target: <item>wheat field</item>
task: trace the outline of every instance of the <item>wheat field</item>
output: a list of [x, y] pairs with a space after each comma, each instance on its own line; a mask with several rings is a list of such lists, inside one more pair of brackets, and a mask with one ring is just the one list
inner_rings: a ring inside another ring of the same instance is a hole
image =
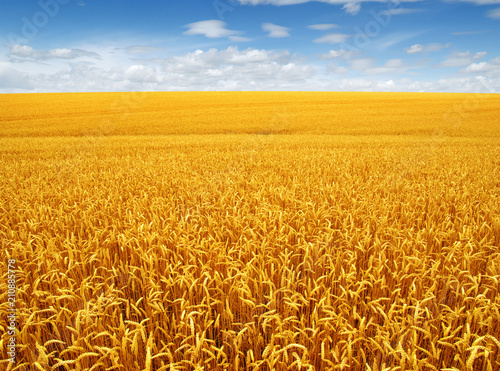
[[[1, 368], [7, 370], [281, 370], [500, 370], [500, 95], [448, 94], [257, 92], [197, 93], [0, 94], [0, 262]], [[7, 263], [16, 260], [17, 352], [15, 364], [6, 355], [8, 302]]]

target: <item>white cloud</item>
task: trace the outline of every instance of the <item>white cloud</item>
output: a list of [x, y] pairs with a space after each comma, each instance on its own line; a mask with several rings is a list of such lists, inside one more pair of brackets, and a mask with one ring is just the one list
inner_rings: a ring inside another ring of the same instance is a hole
[[57, 49], [49, 50], [48, 54], [50, 57], [57, 58], [62, 58], [69, 59], [74, 58], [72, 50], [64, 48], [62, 49]]
[[159, 82], [155, 68], [151, 67], [147, 67], [142, 65], [131, 65], [127, 70], [125, 74], [126, 79], [130, 81], [137, 82]]
[[336, 44], [345, 42], [350, 36], [350, 35], [343, 34], [339, 33], [331, 33], [323, 36], [314, 40], [315, 43], [323, 43]]
[[[444, 78], [437, 81], [421, 80], [413, 80], [407, 77], [399, 78], [392, 76], [381, 78], [374, 76], [363, 78], [349, 77], [345, 74], [347, 67], [328, 65], [323, 75], [317, 75], [311, 66], [301, 64], [288, 54], [288, 62], [279, 62], [286, 53], [276, 54], [270, 51], [250, 49], [240, 51], [234, 48], [220, 50], [216, 49], [185, 54], [166, 59], [155, 68], [157, 82], [148, 82], [148, 69], [134, 67], [124, 69], [118, 66], [107, 69], [94, 66], [90, 63], [79, 62], [71, 63], [71, 67], [54, 73], [29, 73], [0, 62], [0, 91], [5, 93], [12, 92], [103, 91], [168, 91], [191, 90], [315, 90], [338, 91], [394, 91], [457, 92], [500, 92], [500, 74], [493, 74], [488, 77], [483, 74], [471, 77], [462, 77]], [[254, 53], [261, 56], [253, 62], [244, 63], [245, 58]], [[398, 62], [393, 61], [385, 64], [398, 66]], [[240, 60], [239, 64], [233, 62]]]
[[277, 38], [281, 38], [290, 36], [290, 32], [289, 34], [290, 29], [286, 27], [281, 26], [270, 23], [266, 23], [262, 24], [262, 29], [266, 32], [268, 32], [268, 36], [270, 37]]
[[[487, 17], [495, 19], [500, 19], [500, 8], [496, 8], [496, 9], [491, 10], [486, 13]], [[500, 3], [499, 1], [498, 3]]]
[[411, 8], [393, 8], [395, 9], [390, 9], [383, 11], [383, 13], [393, 15], [404, 15], [417, 13], [425, 11], [425, 9]]
[[220, 49], [199, 50], [162, 59], [158, 58], [145, 60], [135, 59], [132, 65], [125, 49], [109, 48], [110, 53], [102, 52], [102, 54], [114, 58], [121, 50], [123, 59], [110, 67], [103, 67], [109, 65], [110, 59], [98, 64], [86, 62], [53, 63], [46, 65], [38, 72], [28, 72], [31, 66], [15, 69], [8, 63], [0, 64], [0, 92], [20, 92], [24, 91], [43, 92], [68, 91], [136, 91], [140, 90], [157, 91], [188, 90], [300, 90], [307, 89], [309, 79], [316, 74], [314, 66], [304, 64], [302, 60], [286, 51], [281, 52], [250, 48], [243, 50], [233, 47]]
[[289, 52], [271, 52], [264, 49], [253, 49], [249, 48], [245, 50], [240, 51], [236, 48], [229, 48], [223, 51], [216, 51], [214, 48], [208, 51], [213, 53], [209, 57], [210, 59], [215, 58], [214, 52], [220, 60], [219, 63], [227, 64], [242, 65], [254, 63], [265, 63], [272, 61], [283, 64], [289, 64], [292, 58]]
[[205, 51], [199, 50], [179, 56], [174, 56], [170, 58], [162, 60], [162, 63], [170, 69], [183, 70], [189, 72], [190, 67], [201, 68], [215, 68], [226, 65], [239, 66], [256, 66], [260, 64], [274, 63], [279, 64], [288, 64], [292, 62], [292, 57], [289, 52], [274, 52], [263, 49], [255, 49], [249, 48], [240, 51], [237, 47], [227, 47], [229, 48], [220, 50], [213, 48]]
[[266, 50], [251, 49], [241, 50], [235, 47], [220, 50], [212, 49], [204, 51], [200, 50], [180, 56], [172, 57], [164, 60], [162, 64], [165, 75], [164, 81], [168, 81], [175, 86], [185, 85], [187, 89], [204, 90], [204, 89], [221, 90], [228, 86], [232, 86], [237, 90], [245, 89], [255, 90], [256, 88], [265, 90], [271, 88], [279, 89], [280, 86], [294, 86], [302, 84], [315, 73], [314, 68], [307, 65], [303, 65], [287, 52], [274, 52]]
[[310, 25], [307, 27], [314, 30], [325, 31], [335, 28], [338, 28], [339, 26], [335, 24], [316, 24], [312, 25]]
[[[423, 1], [424, 0], [237, 0], [240, 4], [247, 5], [265, 5], [269, 4], [279, 6], [302, 4], [310, 2], [318, 2], [336, 5], [341, 5], [343, 10], [345, 10], [347, 14], [355, 15], [360, 12], [362, 3], [367, 2], [389, 3], [398, 6], [402, 3], [411, 3]], [[404, 15], [424, 11], [424, 9], [398, 8], [390, 8], [388, 5], [388, 9], [384, 13], [392, 15]], [[478, 5], [496, 5], [500, 4], [500, 0], [440, 0], [443, 2], [463, 2]], [[488, 11], [485, 16], [496, 19], [500, 19], [500, 8]]]
[[415, 44], [408, 48], [403, 49], [405, 50], [407, 54], [414, 54], [421, 53], [436, 52], [440, 51], [445, 48], [451, 47], [451, 43], [444, 44], [436, 43], [432, 43], [430, 44], [425, 45], [419, 44]]
[[17, 70], [6, 63], [0, 62], [0, 89], [4, 90], [13, 89], [17, 91], [19, 90], [31, 90], [35, 87], [31, 81], [30, 74], [26, 72]]
[[353, 90], [354, 91], [372, 91], [376, 82], [372, 80], [362, 79], [349, 78], [345, 78], [336, 84], [338, 90], [347, 91]]
[[458, 52], [454, 53], [438, 65], [440, 67], [463, 67], [468, 65], [472, 63], [485, 57], [487, 53], [483, 52], [472, 53], [468, 51], [466, 52]]
[[361, 6], [358, 2], [352, 2], [352, 1], [345, 4], [342, 9], [344, 9], [348, 14], [355, 15], [360, 12]]
[[473, 63], [466, 67], [463, 71], [466, 72], [483, 72], [488, 70], [492, 67], [491, 66], [489, 63], [485, 62], [480, 62], [478, 63]]
[[35, 50], [31, 47], [26, 45], [22, 45], [16, 44], [12, 46], [10, 50], [10, 54], [15, 56], [22, 57], [28, 57], [34, 54], [35, 54]]
[[416, 45], [412, 45], [410, 48], [406, 48], [405, 50], [407, 53], [408, 54], [413, 54], [420, 53], [424, 51], [424, 46], [420, 44], [414, 44]]
[[[390, 1], [384, 0], [236, 0], [240, 3], [244, 5], [264, 5], [269, 4], [278, 6], [291, 5], [301, 4], [311, 2], [320, 2], [335, 5], [341, 5], [343, 10], [345, 10], [348, 14], [355, 15], [360, 11], [361, 4], [365, 2], [378, 2], [387, 3]], [[397, 4], [407, 2], [417, 2], [423, 0], [399, 0], [393, 4]], [[393, 14], [409, 14], [404, 11], [398, 13], [397, 11]], [[494, 1], [496, 0], [489, 0]]]
[[479, 73], [484, 75], [493, 77], [500, 76], [500, 57], [492, 59], [488, 62], [476, 62], [470, 64], [465, 68], [460, 71], [467, 74], [477, 74]]
[[[255, 48], [239, 49], [235, 47], [220, 49], [202, 49], [191, 52], [169, 49], [170, 57], [141, 59], [141, 53], [130, 54], [128, 45], [135, 45], [127, 41], [118, 48], [116, 44], [104, 46], [92, 45], [92, 49], [102, 58], [99, 62], [91, 59], [69, 59], [71, 48], [56, 48], [45, 51], [43, 61], [34, 60], [33, 55], [41, 51], [21, 44], [12, 50], [17, 56], [8, 53], [4, 62], [0, 61], [0, 92], [126, 91], [239, 90], [334, 90], [391, 91], [500, 92], [500, 58], [481, 61], [486, 53], [451, 53], [446, 64], [457, 65], [457, 60], [450, 62], [451, 58], [461, 58], [462, 65], [451, 76], [437, 81], [420, 77], [413, 72], [416, 67], [408, 65], [401, 59], [396, 58], [376, 63], [375, 59], [363, 57], [363, 53], [339, 47], [319, 56], [320, 61], [307, 63], [305, 59], [288, 51], [275, 51]], [[85, 45], [81, 45], [82, 49], [91, 49]], [[436, 66], [426, 66], [435, 71]], [[150, 39], [147, 43], [157, 43]]]
[[411, 67], [406, 65], [402, 59], [390, 59], [385, 62], [382, 66], [375, 66], [375, 62], [373, 58], [358, 58], [350, 61], [351, 69], [355, 70], [367, 75], [388, 74], [401, 74], [406, 72], [410, 69], [416, 67]]
[[382, 79], [346, 78], [331, 82], [330, 90], [347, 91], [369, 91], [424, 92], [453, 92], [476, 93], [489, 93], [500, 90], [500, 79], [489, 79], [481, 76], [472, 78], [451, 78], [441, 79], [437, 81], [416, 81], [406, 78], [396, 79], [392, 78], [387, 80]]
[[248, 42], [253, 40], [250, 38], [238, 36], [229, 36], [229, 39], [234, 42]]
[[191, 23], [184, 26], [184, 27], [189, 29], [183, 33], [189, 35], [202, 35], [208, 38], [218, 38], [227, 37], [235, 35], [238, 35], [242, 32], [227, 29], [225, 22], [218, 20], [208, 20]]
[[329, 74], [335, 74], [340, 75], [347, 74], [348, 72], [348, 68], [344, 66], [339, 66], [332, 64], [328, 64], [326, 69], [326, 73]]
[[401, 59], [390, 59], [386, 61], [385, 66], [389, 68], [400, 68], [404, 66], [403, 60]]
[[341, 49], [337, 50], [331, 50], [327, 53], [322, 54], [319, 58], [323, 60], [341, 58], [348, 59], [352, 59], [355, 55], [359, 54], [358, 52], [345, 50], [344, 49]]
[[372, 58], [358, 58], [350, 61], [350, 65], [352, 69], [360, 71], [364, 71], [370, 68], [374, 65], [374, 59]]
[[100, 57], [97, 53], [91, 52], [81, 49], [69, 49], [65, 48], [46, 50], [36, 50], [29, 46], [16, 44], [11, 47], [10, 51], [10, 55], [16, 57], [27, 58], [35, 60], [60, 59], [74, 59], [82, 57], [89, 57], [91, 58], [100, 59]]
[[134, 45], [126, 48], [127, 53], [134, 55], [141, 54], [145, 54], [157, 51], [161, 49], [162, 48], [155, 47], [138, 45]]

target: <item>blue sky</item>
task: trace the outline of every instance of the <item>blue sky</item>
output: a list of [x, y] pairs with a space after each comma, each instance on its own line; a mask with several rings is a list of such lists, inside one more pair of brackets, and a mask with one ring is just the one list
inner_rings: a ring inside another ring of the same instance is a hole
[[43, 92], [230, 90], [274, 90], [500, 92], [500, 0], [405, 0], [395, 1], [373, 0], [196, 0], [141, 1], [123, 0], [46, 0], [34, 1], [0, 0], [0, 93]]

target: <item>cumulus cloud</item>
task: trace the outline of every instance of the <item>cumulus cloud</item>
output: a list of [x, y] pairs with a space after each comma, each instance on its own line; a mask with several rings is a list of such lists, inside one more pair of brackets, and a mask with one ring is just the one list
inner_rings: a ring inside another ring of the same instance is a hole
[[179, 87], [183, 86], [191, 90], [223, 90], [229, 88], [237, 90], [248, 89], [252, 90], [259, 89], [265, 90], [272, 88], [277, 89], [281, 86], [298, 86], [314, 75], [315, 71], [313, 67], [302, 64], [287, 52], [277, 52], [260, 49], [252, 49], [240, 50], [234, 46], [220, 50], [214, 48], [207, 50], [200, 50], [180, 56], [176, 56], [166, 59], [162, 62], [162, 71], [165, 76], [163, 81], [168, 81], [175, 86]]
[[363, 57], [367, 54], [339, 47], [319, 56], [321, 61], [318, 65], [286, 50], [281, 51], [251, 48], [241, 49], [236, 47], [203, 49], [175, 54], [171, 52], [169, 57], [161, 58], [139, 59], [142, 53], [130, 53], [126, 43], [123, 48], [99, 47], [94, 48], [103, 59], [97, 63], [91, 59], [68, 59], [70, 49], [53, 49], [52, 57], [42, 62], [34, 60], [33, 55], [39, 51], [27, 45], [18, 45], [13, 51], [17, 56], [14, 62], [23, 61], [23, 63], [0, 62], [0, 92], [126, 91], [241, 90], [348, 90], [371, 91], [443, 91], [458, 92], [477, 91], [500, 92], [500, 58], [482, 61], [485, 53], [453, 53], [448, 56], [446, 64], [458, 67], [449, 78], [427, 81], [422, 78], [410, 79], [416, 66], [407, 65], [403, 60], [396, 58], [378, 62], [374, 58]]
[[231, 47], [224, 49], [199, 50], [162, 59], [158, 58], [146, 60], [134, 59], [132, 66], [126, 63], [130, 61], [124, 51], [124, 59], [117, 64], [109, 66], [109, 62], [97, 64], [81, 61], [75, 61], [64, 64], [51, 65], [49, 70], [46, 65], [40, 73], [16, 70], [7, 63], [0, 70], [0, 88], [2, 92], [15, 92], [31, 90], [35, 92], [72, 91], [135, 91], [139, 90], [158, 91], [187, 90], [284, 90], [291, 89], [298, 90], [307, 89], [309, 79], [316, 74], [315, 68], [310, 65], [304, 64], [301, 58], [292, 55], [287, 51], [273, 51], [249, 48], [241, 50], [236, 47]]
[[[413, 80], [406, 77], [398, 78], [393, 76], [378, 79], [376, 75], [365, 78], [348, 77], [344, 72], [349, 72], [346, 67], [331, 65], [326, 67], [324, 74], [318, 76], [312, 67], [291, 60], [287, 63], [274, 62], [272, 56], [264, 61], [247, 64], [233, 64], [228, 60], [227, 64], [218, 65], [215, 61], [228, 52], [225, 50], [197, 52], [195, 56], [187, 54], [165, 60], [164, 65], [155, 67], [157, 82], [147, 82], [146, 74], [142, 75], [147, 69], [138, 68], [126, 69], [115, 67], [107, 69], [80, 62], [71, 63], [71, 68], [48, 74], [33, 74], [0, 65], [0, 92], [11, 92], [100, 91], [136, 91], [223, 90], [316, 90], [339, 91], [388, 91], [443, 92], [500, 92], [500, 80], [497, 75], [486, 76], [479, 71], [477, 76], [444, 78], [437, 81]], [[194, 63], [197, 67], [182, 63], [187, 60], [193, 63], [197, 58], [206, 59], [204, 63]], [[248, 52], [240, 51], [234, 54], [244, 58]], [[226, 61], [229, 54], [221, 58]]]
[[22, 45], [16, 44], [12, 46], [10, 50], [10, 54], [15, 56], [22, 57], [28, 57], [34, 54], [35, 54], [35, 50], [31, 47], [26, 45]]
[[290, 36], [290, 32], [289, 34], [290, 29], [286, 27], [281, 26], [270, 23], [263, 23], [262, 25], [262, 29], [266, 32], [268, 32], [268, 36], [270, 37], [277, 38], [281, 38]]
[[189, 29], [183, 33], [189, 35], [202, 35], [208, 38], [220, 38], [232, 36], [241, 34], [241, 32], [227, 29], [226, 26], [227, 24], [225, 22], [218, 20], [207, 20], [191, 23], [184, 26], [184, 27]]
[[243, 67], [248, 68], [254, 68], [259, 66], [270, 65], [277, 67], [296, 63], [288, 51], [278, 52], [261, 49], [255, 49], [249, 48], [241, 51], [236, 47], [229, 47], [221, 50], [213, 48], [206, 50], [199, 50], [179, 56], [174, 56], [170, 58], [163, 60], [163, 65], [169, 70], [173, 70], [184, 73], [190, 73], [193, 69], [199, 71], [205, 69], [221, 68], [228, 66], [235, 68]]
[[322, 43], [337, 44], [345, 42], [350, 36], [350, 35], [338, 33], [331, 33], [323, 36], [314, 40], [315, 43]]
[[478, 63], [473, 63], [466, 67], [463, 71], [466, 72], [483, 72], [488, 70], [492, 67], [491, 66], [489, 63], [485, 62], [480, 62]]
[[467, 74], [480, 74], [493, 77], [500, 76], [500, 56], [487, 62], [476, 62], [470, 64], [465, 68], [460, 71]]
[[405, 50], [407, 54], [412, 54], [423, 53], [436, 52], [440, 51], [445, 48], [449, 48], [451, 45], [451, 43], [444, 44], [436, 43], [433, 43], [425, 45], [419, 44], [415, 44], [408, 48], [403, 49]]
[[13, 56], [23, 58], [28, 58], [36, 60], [57, 59], [74, 59], [82, 57], [87, 57], [91, 58], [100, 59], [100, 56], [96, 53], [88, 51], [81, 49], [71, 49], [63, 48], [47, 50], [37, 50], [27, 45], [14, 44], [10, 49], [10, 55]]

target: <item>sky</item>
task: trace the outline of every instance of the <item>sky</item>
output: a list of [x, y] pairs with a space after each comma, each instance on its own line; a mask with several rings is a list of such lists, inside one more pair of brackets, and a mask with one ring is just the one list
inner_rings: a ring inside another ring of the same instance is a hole
[[470, 92], [500, 93], [500, 0], [171, 0], [143, 1], [123, 0], [0, 0], [0, 93], [135, 91], [203, 91], [208, 90], [287, 91], [369, 91]]

